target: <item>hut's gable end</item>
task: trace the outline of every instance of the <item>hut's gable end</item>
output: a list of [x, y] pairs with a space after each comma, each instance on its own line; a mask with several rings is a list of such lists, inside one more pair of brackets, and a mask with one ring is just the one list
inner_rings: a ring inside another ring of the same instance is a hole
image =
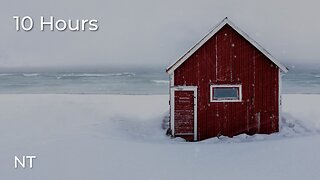
[[[251, 72], [261, 73], [261, 68], [270, 69], [278, 69], [277, 65], [269, 59], [236, 31], [227, 24], [222, 28], [196, 51], [174, 71], [175, 77], [179, 76], [179, 82], [175, 81], [175, 84], [183, 85], [196, 85], [194, 80], [191, 79], [196, 79], [203, 82], [206, 76], [210, 76], [209, 81], [213, 83], [218, 82], [224, 82], [235, 83], [239, 82], [242, 76], [249, 76]], [[266, 61], [261, 63], [265, 65], [259, 68], [257, 72], [255, 68], [257, 61]], [[181, 78], [179, 74], [183, 74]]]
[[254, 40], [251, 38], [245, 33], [230, 21], [226, 18], [222, 21], [205, 36], [197, 43], [185, 54], [169, 67], [167, 68], [167, 72], [171, 75], [174, 71], [176, 69], [182, 64], [209, 40], [218, 32], [225, 26], [229, 26], [246, 40], [263, 54], [271, 61], [277, 66], [281, 69], [281, 71], [286, 73], [289, 70], [278, 61], [268, 52]]

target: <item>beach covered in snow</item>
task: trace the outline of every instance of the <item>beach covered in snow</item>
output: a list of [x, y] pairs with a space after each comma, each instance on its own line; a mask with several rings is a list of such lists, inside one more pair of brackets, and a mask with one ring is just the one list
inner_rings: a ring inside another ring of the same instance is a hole
[[[181, 139], [169, 139], [162, 128], [162, 120], [169, 108], [167, 95], [115, 95], [35, 94], [31, 95], [23, 94], [0, 94], [0, 179], [57, 179], [61, 180], [82, 179], [121, 179], [125, 180], [132, 179], [142, 180], [147, 179], [172, 180], [187, 179], [288, 179], [292, 180], [311, 179], [318, 179], [320, 175], [320, 113], [319, 109], [320, 101], [320, 95], [312, 94], [291, 94], [283, 95], [283, 119], [280, 132], [272, 135], [256, 135], [252, 136], [240, 135], [234, 138], [221, 137], [193, 143], [185, 142]], [[37, 155], [33, 169], [14, 169], [14, 155]]]

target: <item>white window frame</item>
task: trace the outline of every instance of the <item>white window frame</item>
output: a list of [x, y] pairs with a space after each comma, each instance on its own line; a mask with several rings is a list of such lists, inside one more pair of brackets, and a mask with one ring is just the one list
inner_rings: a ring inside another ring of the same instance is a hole
[[[242, 85], [240, 84], [214, 84], [210, 85], [210, 102], [242, 102]], [[239, 99], [220, 99], [222, 100], [212, 99], [214, 98], [213, 95], [213, 88], [217, 88], [215, 87], [222, 88], [238, 88], [239, 90]]]

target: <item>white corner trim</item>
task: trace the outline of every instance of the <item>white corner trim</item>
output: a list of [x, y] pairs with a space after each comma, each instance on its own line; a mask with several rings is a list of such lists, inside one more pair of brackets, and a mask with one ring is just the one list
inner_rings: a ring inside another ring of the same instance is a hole
[[194, 141], [197, 141], [197, 106], [197, 86], [175, 86], [171, 87], [171, 92], [170, 97], [171, 95], [171, 103], [170, 101], [171, 108], [170, 106], [171, 113], [170, 117], [171, 123], [171, 129], [173, 137], [175, 135], [174, 128], [174, 104], [175, 106], [174, 99], [174, 95], [175, 91], [193, 91], [194, 93], [194, 134], [193, 132], [194, 137]]
[[283, 65], [276, 59], [266, 50], [254, 40], [250, 37], [227, 18], [225, 18], [217, 25], [211, 30], [199, 41], [187, 51], [184, 55], [180, 57], [177, 61], [167, 68], [167, 72], [168, 74], [172, 74], [175, 69], [177, 68], [184, 62], [195, 52], [206, 42], [213, 36], [224, 26], [227, 24], [229, 25], [254, 46], [274, 63], [284, 72], [288, 72], [288, 68]]
[[174, 136], [175, 135], [174, 124], [174, 89], [172, 88], [170, 88], [170, 124], [171, 132], [172, 134], [170, 135]]
[[[211, 84], [210, 87], [210, 102], [242, 102], [242, 85], [240, 84]], [[239, 89], [239, 99], [233, 100], [214, 100], [213, 97], [213, 88], [215, 87], [234, 87]]]
[[171, 75], [170, 73], [170, 87], [173, 87], [174, 85], [174, 71]]
[[282, 97], [281, 93], [282, 89], [282, 77], [281, 77], [282, 75], [280, 69], [278, 71], [278, 79], [279, 77], [278, 82], [279, 80], [278, 85], [278, 117], [279, 115], [278, 119], [279, 123], [278, 121], [278, 131], [280, 132], [282, 124]]
[[171, 73], [169, 77], [170, 79], [169, 91], [170, 101], [170, 124], [171, 132], [172, 134], [170, 135], [174, 136], [174, 93], [172, 88], [170, 88], [174, 86], [174, 73], [172, 73], [172, 75]]

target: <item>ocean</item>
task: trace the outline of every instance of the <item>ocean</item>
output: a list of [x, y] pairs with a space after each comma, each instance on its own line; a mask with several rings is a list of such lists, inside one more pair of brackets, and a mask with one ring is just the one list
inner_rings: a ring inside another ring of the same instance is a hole
[[[163, 71], [141, 71], [137, 70], [124, 72], [113, 70], [113, 73], [105, 72], [52, 72], [48, 73], [40, 72], [13, 72], [15, 73], [6, 72], [0, 73], [0, 94], [125, 94], [129, 95], [162, 94], [168, 94], [168, 88], [169, 84], [168, 79], [168, 75]], [[315, 93], [320, 93], [320, 70], [309, 68], [293, 68], [288, 73], [283, 76], [282, 93], [287, 94], [291, 94], [300, 93], [304, 94]]]

